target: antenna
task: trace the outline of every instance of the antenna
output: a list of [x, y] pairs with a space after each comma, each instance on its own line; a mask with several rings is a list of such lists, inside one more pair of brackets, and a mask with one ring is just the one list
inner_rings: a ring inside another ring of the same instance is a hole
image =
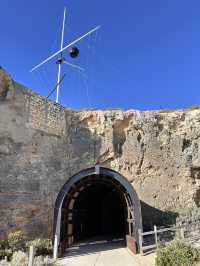
[[[63, 63], [75, 69], [77, 69], [81, 71], [83, 71], [85, 70], [81, 67], [77, 65], [67, 62], [63, 56], [63, 52], [67, 49], [70, 48], [70, 49], [69, 53], [72, 58], [76, 58], [78, 56], [79, 52], [79, 51], [77, 47], [73, 47], [73, 45], [79, 42], [91, 34], [100, 29], [101, 26], [98, 26], [89, 31], [81, 36], [70, 43], [63, 47], [64, 41], [65, 26], [66, 12], [66, 8], [65, 6], [64, 11], [63, 21], [62, 28], [61, 43], [60, 50], [51, 55], [40, 63], [31, 69], [30, 72], [32, 72], [34, 71], [51, 60], [52, 59], [57, 56], [59, 56], [58, 61], [57, 59], [56, 64], [58, 64], [58, 72], [57, 77], [56, 92], [57, 90], [56, 97], [56, 103], [60, 102], [59, 101], [59, 96], [60, 88], [63, 78], [61, 78], [61, 66]], [[53, 92], [55, 90], [54, 88]]]

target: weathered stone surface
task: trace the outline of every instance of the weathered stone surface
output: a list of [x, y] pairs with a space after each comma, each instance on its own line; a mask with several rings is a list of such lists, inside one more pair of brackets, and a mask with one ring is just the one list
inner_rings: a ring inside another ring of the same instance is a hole
[[[7, 93], [0, 103], [0, 235], [2, 236], [15, 227], [24, 228], [29, 234], [50, 236], [52, 231], [54, 203], [57, 195], [63, 184], [74, 174], [82, 170], [93, 166], [98, 162], [103, 166], [117, 171], [129, 180], [136, 190], [141, 200], [149, 206], [161, 210], [177, 210], [187, 206], [200, 205], [200, 110], [179, 110], [171, 112], [151, 111], [144, 112], [135, 110], [124, 111], [120, 110], [76, 110], [65, 109], [61, 106], [46, 100], [33, 92], [14, 82], [9, 82]], [[4, 91], [3, 83], [0, 83], [0, 91]], [[13, 97], [9, 96], [10, 90], [15, 92]]]

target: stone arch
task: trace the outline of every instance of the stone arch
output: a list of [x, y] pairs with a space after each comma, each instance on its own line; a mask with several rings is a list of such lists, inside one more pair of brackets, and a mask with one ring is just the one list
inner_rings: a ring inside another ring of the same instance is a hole
[[[139, 240], [138, 229], [142, 229], [142, 224], [141, 207], [139, 198], [136, 192], [132, 186], [127, 179], [117, 172], [107, 168], [101, 167], [98, 165], [92, 168], [86, 169], [78, 173], [73, 176], [64, 184], [57, 197], [55, 205], [54, 214], [54, 258], [57, 258], [59, 246], [62, 250], [62, 244], [63, 216], [64, 206], [67, 206], [68, 210], [72, 210], [76, 199], [79, 194], [83, 191], [85, 187], [90, 185], [91, 182], [103, 182], [114, 187], [119, 192], [120, 192], [126, 204], [127, 212], [127, 218], [126, 220], [128, 225], [127, 240], [127, 244], [131, 249], [130, 245], [135, 245], [139, 250]], [[70, 244], [74, 241], [68, 237], [68, 244]], [[72, 224], [69, 226], [73, 226]], [[68, 230], [72, 230], [72, 228]]]

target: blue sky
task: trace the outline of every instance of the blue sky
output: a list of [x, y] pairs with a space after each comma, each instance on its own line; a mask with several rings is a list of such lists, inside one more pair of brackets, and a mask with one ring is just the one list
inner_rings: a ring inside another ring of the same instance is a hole
[[64, 6], [67, 6], [67, 14], [65, 40], [65, 44], [99, 24], [102, 26], [100, 31], [86, 39], [79, 44], [80, 56], [76, 59], [71, 59], [66, 51], [64, 55], [69, 62], [77, 64], [85, 68], [85, 76], [63, 65], [63, 73], [67, 74], [62, 86], [60, 97], [61, 102], [64, 106], [74, 108], [108, 108], [141, 109], [141, 110], [167, 108], [183, 108], [200, 103], [200, 0], [189, 0], [127, 0], [123, 1], [105, 0], [98, 1], [86, 0], [1, 0], [0, 5], [1, 14], [0, 19], [1, 30], [0, 55], [0, 64], [7, 69], [14, 79], [41, 94], [46, 96], [56, 83], [56, 70], [55, 59], [33, 73], [28, 73], [31, 68], [57, 50], [61, 33], [61, 26]]

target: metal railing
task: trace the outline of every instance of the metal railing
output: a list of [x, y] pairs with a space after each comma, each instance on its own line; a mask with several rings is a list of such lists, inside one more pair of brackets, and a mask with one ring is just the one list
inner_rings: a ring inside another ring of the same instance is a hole
[[148, 250], [157, 249], [159, 244], [160, 243], [165, 244], [165, 245], [173, 240], [177, 234], [178, 233], [181, 238], [184, 238], [184, 228], [176, 227], [171, 227], [158, 229], [156, 225], [154, 225], [154, 230], [146, 232], [142, 232], [142, 230], [140, 229], [138, 230], [139, 236], [139, 246], [140, 254], [144, 254], [144, 252]]

